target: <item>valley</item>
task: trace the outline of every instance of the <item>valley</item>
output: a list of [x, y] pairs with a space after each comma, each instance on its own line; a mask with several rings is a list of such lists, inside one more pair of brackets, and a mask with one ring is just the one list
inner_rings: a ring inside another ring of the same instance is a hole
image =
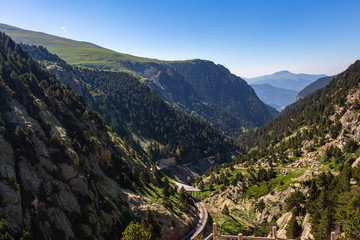
[[208, 239], [214, 230], [219, 235], [245, 236], [271, 238], [274, 228], [279, 239], [310, 239], [325, 240], [335, 236], [337, 240], [359, 239], [360, 209], [360, 68], [359, 59], [337, 75], [313, 74], [297, 74], [287, 71], [246, 79], [239, 77], [224, 66], [213, 61], [201, 59], [180, 60], [176, 61], [139, 57], [118, 52], [90, 43], [0, 24], [0, 239], [14, 240], [47, 239], [89, 239], [139, 240]]

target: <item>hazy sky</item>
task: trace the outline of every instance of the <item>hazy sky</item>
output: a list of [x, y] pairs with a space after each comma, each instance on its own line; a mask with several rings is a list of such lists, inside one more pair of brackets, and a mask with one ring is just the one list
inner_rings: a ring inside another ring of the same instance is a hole
[[342, 71], [360, 57], [360, 0], [354, 0], [208, 0], [105, 0], [87, 1], [65, 0], [58, 1], [42, 0], [0, 0], [0, 22], [26, 29], [44, 32], [77, 40], [86, 41], [120, 52], [139, 56], [169, 60], [177, 60], [198, 58], [211, 60], [223, 65], [239, 76], [248, 77], [263, 75], [286, 69], [296, 73], [317, 73], [334, 74]]

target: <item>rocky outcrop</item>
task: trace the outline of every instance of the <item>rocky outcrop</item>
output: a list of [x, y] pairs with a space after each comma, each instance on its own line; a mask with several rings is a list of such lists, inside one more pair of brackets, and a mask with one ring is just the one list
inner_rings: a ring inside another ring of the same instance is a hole
[[93, 110], [95, 105], [94, 102], [98, 104], [103, 102], [104, 98], [104, 97], [101, 93], [97, 92], [98, 93], [91, 94], [85, 83], [78, 79], [77, 78], [73, 72], [68, 67], [66, 64], [63, 65], [67, 68], [64, 68], [58, 65], [50, 65], [46, 66], [46, 69], [54, 74], [58, 80], [59, 79], [64, 85], [69, 86], [75, 93], [80, 95], [83, 96], [88, 108], [90, 109], [93, 108]]
[[309, 221], [310, 217], [310, 214], [306, 214], [306, 215], [304, 219], [302, 228], [302, 232], [300, 236], [301, 239], [305, 239], [303, 238], [308, 237], [309, 239], [313, 239], [314, 238], [311, 232], [311, 225]]

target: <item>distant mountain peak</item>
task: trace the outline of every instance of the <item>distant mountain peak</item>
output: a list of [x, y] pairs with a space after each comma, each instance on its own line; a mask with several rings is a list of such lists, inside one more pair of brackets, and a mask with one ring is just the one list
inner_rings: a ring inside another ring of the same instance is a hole
[[302, 73], [298, 74], [292, 73], [291, 72], [287, 70], [283, 70], [283, 71], [276, 72], [270, 75], [267, 75], [251, 78], [246, 79], [248, 83], [253, 84], [269, 84], [275, 87], [283, 88], [291, 90], [299, 91], [316, 80], [322, 77], [326, 77], [326, 75], [324, 74], [306, 74]]
[[281, 71], [276, 72], [273, 74], [281, 74], [286, 73], [295, 74], [287, 70], [283, 70]]

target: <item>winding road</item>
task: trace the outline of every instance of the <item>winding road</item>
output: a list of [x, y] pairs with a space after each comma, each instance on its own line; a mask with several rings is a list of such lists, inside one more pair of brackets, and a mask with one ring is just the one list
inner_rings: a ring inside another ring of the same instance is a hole
[[[195, 204], [199, 211], [199, 218], [197, 223], [191, 232], [190, 232], [180, 240], [191, 240], [198, 236], [198, 235], [202, 233], [207, 223], [208, 218], [208, 214], [207, 210], [203, 204], [202, 202], [198, 201]], [[188, 192], [196, 192], [200, 191], [200, 190], [191, 186], [181, 183], [174, 181], [173, 182], [177, 185], [178, 189], [178, 190], [182, 187], [184, 187], [184, 190]]]
[[199, 217], [199, 219], [196, 225], [190, 233], [189, 233], [184, 237], [180, 240], [186, 240], [193, 239], [200, 234], [204, 229], [207, 223], [208, 217], [208, 213], [205, 207], [202, 202], [199, 201], [195, 203], [200, 212]]

